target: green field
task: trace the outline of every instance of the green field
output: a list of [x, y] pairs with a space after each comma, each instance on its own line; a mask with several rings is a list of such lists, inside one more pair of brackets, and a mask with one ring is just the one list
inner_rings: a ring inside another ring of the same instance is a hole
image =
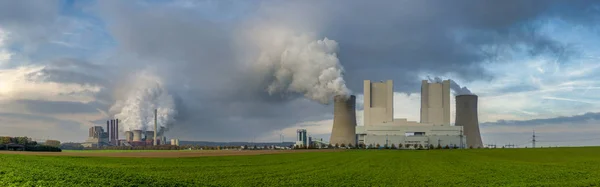
[[583, 148], [506, 149], [452, 150], [412, 151], [382, 150], [356, 150], [341, 152], [319, 152], [250, 156], [199, 157], [193, 158], [128, 158], [4, 155], [0, 154], [0, 186], [180, 186], [587, 186], [600, 185], [600, 147], [595, 147]]
[[194, 150], [62, 150], [62, 152], [81, 153], [116, 153], [137, 152], [177, 152], [196, 151]]

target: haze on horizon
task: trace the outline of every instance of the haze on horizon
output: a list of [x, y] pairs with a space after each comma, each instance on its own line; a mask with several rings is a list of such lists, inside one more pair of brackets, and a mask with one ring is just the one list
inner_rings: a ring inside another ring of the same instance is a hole
[[[362, 80], [394, 80], [394, 117], [419, 121], [420, 82], [432, 78], [451, 79], [479, 96], [479, 117], [484, 144], [504, 145], [510, 143], [527, 146], [534, 128], [538, 137], [537, 146], [562, 145], [600, 145], [600, 10], [600, 2], [592, 0], [571, 2], [554, 0], [496, 1], [459, 0], [455, 1], [429, 0], [420, 1], [386, 0], [370, 2], [356, 0], [298, 1], [171, 0], [165, 1], [68, 0], [22, 1], [0, 0], [0, 136], [27, 136], [39, 139], [57, 139], [63, 141], [83, 142], [87, 137], [88, 128], [95, 125], [104, 126], [107, 119], [114, 116], [128, 119], [133, 129], [149, 122], [148, 112], [160, 107], [162, 124], [169, 127], [168, 136], [186, 140], [231, 141], [278, 141], [281, 133], [288, 142], [294, 138], [296, 129], [305, 128], [316, 138], [329, 139], [334, 109], [327, 104], [334, 94], [357, 94], [357, 124], [362, 125]], [[450, 118], [454, 122], [454, 107]]]

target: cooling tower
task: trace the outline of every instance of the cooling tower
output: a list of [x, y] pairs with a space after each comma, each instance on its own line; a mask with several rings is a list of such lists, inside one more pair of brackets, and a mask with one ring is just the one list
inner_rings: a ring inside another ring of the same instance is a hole
[[349, 144], [356, 145], [356, 136], [355, 129], [357, 125], [356, 121], [355, 102], [356, 98], [353, 94], [349, 97], [338, 95], [334, 97], [334, 118], [331, 135], [330, 142], [333, 145], [337, 144], [340, 145], [342, 144], [349, 145]]
[[477, 107], [478, 97], [475, 95], [457, 95], [456, 98], [456, 115], [455, 122], [456, 126], [463, 126], [463, 133], [466, 137], [466, 141], [467, 147], [471, 147], [475, 148], [479, 147], [483, 147], [479, 128], [478, 117], [478, 111]]
[[142, 131], [140, 130], [133, 130], [133, 141], [141, 141], [142, 139]]
[[128, 142], [129, 142], [133, 141], [133, 132], [129, 131], [126, 131], [125, 134], [127, 143]]
[[145, 140], [153, 140], [154, 135], [154, 131], [146, 131], [145, 134]]

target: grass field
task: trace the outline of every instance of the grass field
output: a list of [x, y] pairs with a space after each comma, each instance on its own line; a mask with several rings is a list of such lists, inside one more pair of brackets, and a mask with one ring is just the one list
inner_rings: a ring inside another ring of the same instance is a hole
[[62, 152], [77, 153], [112, 153], [131, 152], [178, 152], [191, 151], [189, 150], [62, 150]]
[[340, 152], [310, 152], [304, 153], [238, 156], [180, 158], [121, 158], [69, 156], [44, 156], [0, 154], [0, 186], [22, 185], [29, 186], [192, 186], [587, 186], [600, 185], [600, 147], [595, 147], [582, 148], [509, 149], [451, 150], [413, 151], [378, 150], [356, 150]]

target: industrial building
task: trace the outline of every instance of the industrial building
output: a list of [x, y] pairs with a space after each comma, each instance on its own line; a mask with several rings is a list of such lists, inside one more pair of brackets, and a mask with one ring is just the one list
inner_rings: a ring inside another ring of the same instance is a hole
[[120, 145], [118, 139], [118, 124], [119, 120], [117, 119], [112, 119], [107, 121], [106, 132], [104, 130], [101, 126], [96, 126], [90, 127], [89, 131], [88, 138], [82, 145], [85, 147], [92, 147], [97, 148], [105, 146], [116, 146]]
[[398, 144], [428, 147], [429, 145], [452, 146], [464, 146], [463, 126], [450, 126], [450, 89], [448, 80], [438, 83], [430, 83], [426, 81], [422, 81], [421, 104], [421, 121], [419, 122], [393, 118], [393, 83], [391, 80], [378, 82], [372, 82], [367, 79], [364, 83], [364, 126], [356, 126], [357, 143], [369, 146], [391, 146], [392, 144], [399, 145]]
[[[125, 139], [119, 139], [119, 119], [112, 119], [107, 121], [106, 132], [104, 130], [101, 126], [95, 126], [90, 128], [88, 138], [85, 143], [81, 144], [85, 147], [92, 147], [97, 148], [107, 146], [142, 146], [157, 145], [168, 144], [165, 136], [163, 135], [166, 130], [163, 126], [158, 130], [157, 119], [157, 110], [155, 110], [154, 131], [133, 130], [129, 131], [125, 131]], [[179, 140], [175, 139], [176, 141], [174, 145], [179, 145]]]
[[[413, 147], [444, 146], [465, 148], [469, 146], [476, 147], [482, 147], [477, 118], [477, 97], [473, 95], [465, 95], [457, 96], [457, 116], [456, 125], [450, 125], [450, 81], [446, 80], [439, 82], [422, 81], [421, 94], [420, 122], [403, 119], [394, 119], [393, 96], [393, 80], [374, 82], [364, 80], [364, 105], [363, 126], [356, 126], [354, 96], [349, 97], [335, 96], [334, 101], [334, 119], [330, 143], [339, 145], [344, 144], [363, 145], [373, 147], [378, 145], [381, 147], [395, 145], [409, 145]], [[351, 134], [356, 136], [350, 138]]]
[[305, 129], [297, 129], [296, 137], [297, 137], [296, 141], [294, 145], [294, 146], [298, 147], [302, 147], [307, 146], [312, 142], [309, 139], [308, 135], [307, 137], [307, 130]]

